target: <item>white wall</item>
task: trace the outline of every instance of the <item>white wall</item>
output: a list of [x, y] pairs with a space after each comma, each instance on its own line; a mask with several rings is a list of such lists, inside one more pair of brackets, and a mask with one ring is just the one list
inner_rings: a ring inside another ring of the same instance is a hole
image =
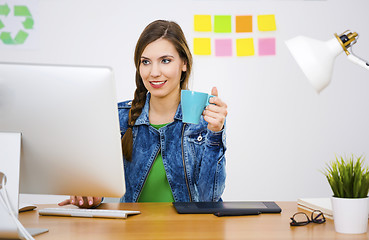
[[[211, 56], [194, 56], [194, 70], [191, 82], [194, 90], [209, 91], [213, 85], [218, 87], [221, 98], [227, 102], [229, 109], [227, 124], [227, 170], [228, 176], [223, 200], [295, 200], [301, 197], [327, 197], [332, 194], [323, 175], [319, 172], [324, 166], [325, 162], [332, 160], [336, 154], [367, 154], [369, 150], [369, 72], [349, 62], [343, 54], [337, 58], [331, 85], [319, 95], [312, 88], [287, 50], [284, 41], [301, 34], [323, 40], [332, 39], [334, 32], [339, 34], [348, 29], [358, 32], [360, 36], [358, 43], [354, 48], [359, 56], [369, 59], [368, 0], [352, 0], [349, 4], [344, 0], [307, 1], [147, 1], [91, 0], [38, 0], [38, 21], [36, 25], [39, 43], [36, 49], [0, 48], [0, 61], [87, 65], [108, 65], [115, 69], [119, 100], [132, 99], [134, 88], [134, 79], [133, 50], [139, 34], [148, 23], [155, 19], [168, 19], [177, 21], [182, 27], [191, 47], [194, 37], [200, 34], [193, 31], [193, 14], [211, 14], [241, 15], [276, 14], [277, 31], [269, 33], [259, 33], [254, 22], [255, 32], [250, 35], [242, 35], [256, 38], [262, 36], [274, 36], [277, 41], [277, 56], [230, 57], [222, 58]], [[37, 196], [35, 200], [44, 201], [45, 196]], [[225, 37], [237, 38], [237, 34], [230, 34]], [[206, 36], [215, 37], [214, 32]]]

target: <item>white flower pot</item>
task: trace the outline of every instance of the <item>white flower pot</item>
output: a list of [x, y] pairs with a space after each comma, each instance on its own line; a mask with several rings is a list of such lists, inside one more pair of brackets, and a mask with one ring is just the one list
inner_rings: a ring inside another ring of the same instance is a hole
[[336, 232], [342, 233], [353, 234], [359, 234], [367, 232], [368, 222], [368, 218], [369, 202], [368, 197], [364, 198], [341, 198], [331, 197], [332, 204], [333, 214], [335, 228]]

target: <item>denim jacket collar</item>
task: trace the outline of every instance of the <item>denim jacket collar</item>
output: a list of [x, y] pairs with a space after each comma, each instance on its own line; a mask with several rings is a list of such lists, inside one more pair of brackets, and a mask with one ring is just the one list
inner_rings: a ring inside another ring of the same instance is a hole
[[[144, 106], [140, 115], [137, 119], [135, 123], [135, 125], [150, 125], [149, 118], [149, 111], [150, 101], [151, 95], [149, 91], [146, 96], [146, 101]], [[174, 120], [182, 120], [182, 113], [181, 104], [179, 104], [176, 111], [174, 118]]]

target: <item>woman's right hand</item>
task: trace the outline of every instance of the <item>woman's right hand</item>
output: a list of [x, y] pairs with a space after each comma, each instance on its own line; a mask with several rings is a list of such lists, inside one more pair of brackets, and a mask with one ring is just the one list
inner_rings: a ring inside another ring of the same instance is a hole
[[72, 204], [81, 208], [90, 208], [98, 206], [101, 203], [102, 199], [101, 197], [95, 197], [87, 196], [89, 197], [75, 196], [70, 196], [70, 199], [67, 199], [63, 201], [58, 204], [59, 206], [63, 206], [67, 205]]

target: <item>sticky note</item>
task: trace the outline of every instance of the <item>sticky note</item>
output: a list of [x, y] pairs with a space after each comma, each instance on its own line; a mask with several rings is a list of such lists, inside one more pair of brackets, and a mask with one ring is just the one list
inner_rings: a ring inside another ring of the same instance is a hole
[[275, 31], [276, 29], [275, 15], [258, 15], [257, 18], [258, 27], [259, 31]]
[[276, 47], [275, 38], [262, 38], [258, 39], [258, 52], [260, 56], [275, 55], [276, 53]]
[[245, 15], [243, 16], [236, 16], [236, 32], [239, 33], [248, 32], [252, 32], [252, 16]]
[[253, 38], [244, 38], [240, 39], [236, 39], [236, 42], [237, 56], [250, 56], [254, 55], [254, 42]]
[[211, 39], [209, 38], [194, 38], [194, 54], [197, 55], [211, 55]]
[[218, 57], [225, 56], [232, 56], [232, 39], [215, 39], [215, 56], [220, 56]]
[[215, 15], [214, 18], [214, 32], [217, 33], [228, 33], [232, 32], [232, 23], [231, 25], [232, 19], [230, 15]]
[[211, 32], [212, 30], [212, 28], [211, 15], [194, 15], [194, 30], [200, 32]]

